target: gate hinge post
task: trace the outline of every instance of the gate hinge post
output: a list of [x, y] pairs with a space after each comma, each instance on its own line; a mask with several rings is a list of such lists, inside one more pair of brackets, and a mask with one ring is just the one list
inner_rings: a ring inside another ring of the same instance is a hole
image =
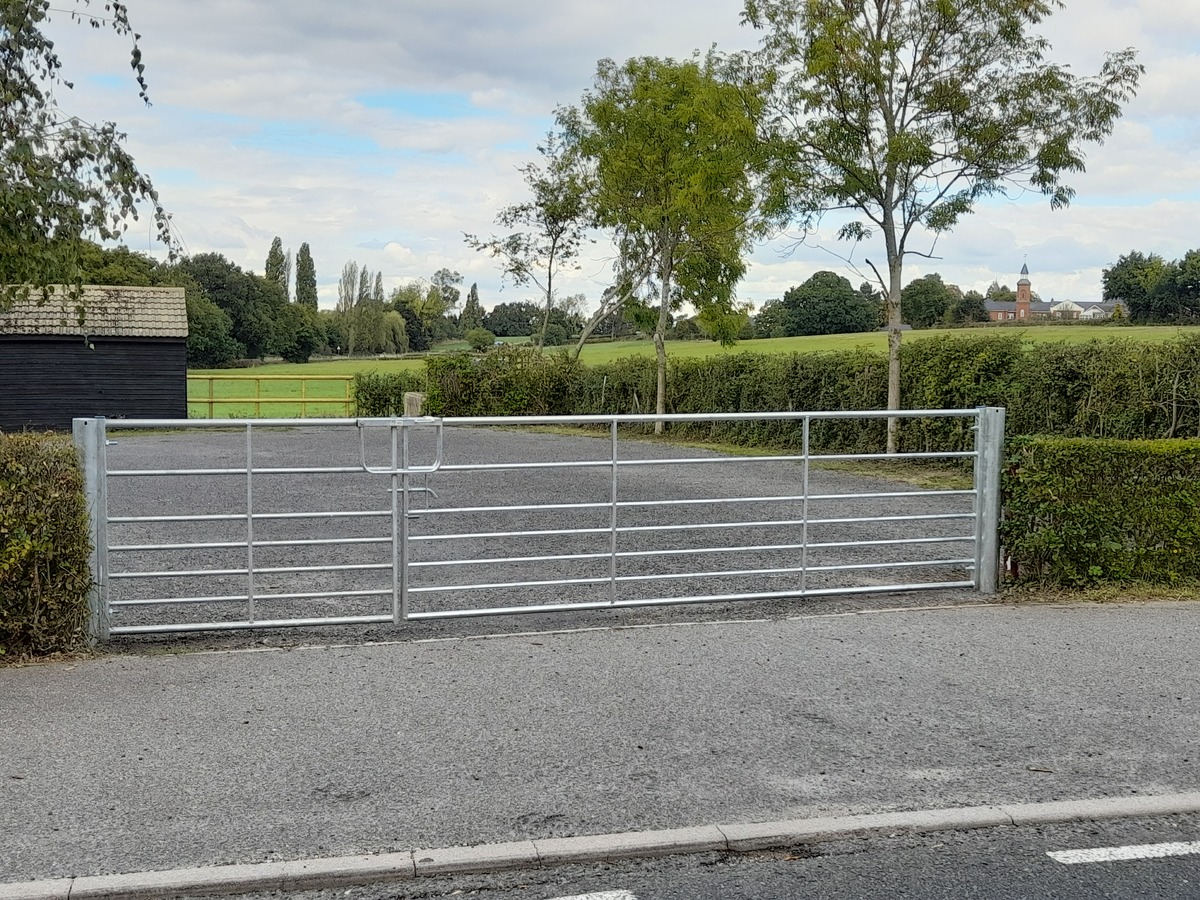
[[977, 429], [975, 439], [976, 452], [974, 477], [976, 494], [976, 560], [975, 585], [979, 592], [988, 595], [997, 593], [999, 586], [1000, 562], [999, 533], [1001, 498], [1001, 471], [1003, 464], [1005, 420], [1005, 409], [998, 407], [980, 407], [977, 412]]
[[110, 624], [108, 601], [107, 526], [107, 470], [106, 453], [108, 444], [104, 417], [73, 419], [73, 440], [77, 450], [83, 475], [85, 501], [89, 524], [91, 584], [89, 592], [88, 643], [92, 646], [109, 638]]

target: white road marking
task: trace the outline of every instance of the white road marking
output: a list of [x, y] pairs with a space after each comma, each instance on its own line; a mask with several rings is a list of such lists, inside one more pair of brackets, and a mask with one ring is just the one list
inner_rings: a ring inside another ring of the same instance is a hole
[[1072, 864], [1123, 861], [1160, 858], [1196, 854], [1200, 854], [1200, 841], [1193, 841], [1088, 849], [1048, 852], [1048, 856], [1060, 863]]
[[553, 900], [637, 900], [636, 896], [628, 891], [620, 890], [616, 891], [609, 891], [566, 897], [553, 898]]

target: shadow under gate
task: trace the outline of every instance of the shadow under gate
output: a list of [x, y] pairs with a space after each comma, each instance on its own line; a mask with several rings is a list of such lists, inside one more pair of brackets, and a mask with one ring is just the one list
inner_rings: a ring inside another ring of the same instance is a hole
[[[751, 413], [706, 415], [288, 420], [75, 420], [75, 437], [85, 469], [93, 546], [92, 636], [253, 628], [392, 623], [437, 619], [958, 588], [993, 593], [997, 587], [999, 480], [1005, 411], [982, 407], [976, 410]], [[811, 454], [813, 428], [832, 418], [878, 424], [888, 417], [961, 420], [973, 432], [973, 448], [958, 452]], [[792, 430], [796, 452], [740, 456], [646, 440], [646, 430], [655, 422], [696, 424], [762, 421]], [[829, 462], [899, 459], [959, 459], [973, 462], [970, 488], [931, 490], [829, 470]]]

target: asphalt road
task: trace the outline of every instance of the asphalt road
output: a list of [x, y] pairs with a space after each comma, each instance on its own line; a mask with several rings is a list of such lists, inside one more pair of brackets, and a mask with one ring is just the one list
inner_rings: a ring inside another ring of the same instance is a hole
[[[428, 879], [335, 891], [288, 893], [288, 900], [410, 900], [466, 896], [478, 900], [783, 900], [1021, 900], [1192, 900], [1200, 895], [1200, 854], [1123, 861], [1065, 865], [1047, 855], [1062, 849], [1119, 847], [1200, 842], [1200, 816], [1181, 816], [1161, 819], [997, 829], [844, 841], [750, 854], [716, 854], [451, 878]], [[266, 900], [269, 895], [247, 895], [243, 900]]]
[[1200, 739], [1200, 603], [1144, 606], [946, 608], [805, 618], [252, 652], [141, 655], [0, 670], [0, 880], [120, 872], [742, 821], [1196, 790]]

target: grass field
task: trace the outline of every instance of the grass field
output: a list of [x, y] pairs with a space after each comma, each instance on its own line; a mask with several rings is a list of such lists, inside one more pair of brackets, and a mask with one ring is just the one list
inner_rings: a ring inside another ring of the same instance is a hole
[[[345, 379], [359, 372], [421, 371], [425, 363], [422, 359], [343, 358], [299, 364], [268, 364], [245, 369], [193, 370], [188, 374], [218, 378], [212, 383], [213, 399], [240, 399], [257, 398], [257, 402], [215, 404], [214, 409], [217, 418], [322, 416], [339, 417], [353, 414], [352, 408], [347, 412]], [[1200, 326], [1045, 325], [1041, 326], [917, 331], [905, 332], [904, 341], [922, 340], [941, 335], [964, 336], [1017, 336], [1029, 344], [1058, 342], [1077, 343], [1114, 338], [1138, 341], [1166, 341], [1185, 334], [1200, 334]], [[882, 352], [886, 350], [886, 334], [874, 333], [768, 339], [743, 341], [727, 349], [709, 341], [668, 342], [667, 357], [705, 357], [743, 353], [825, 352], [861, 348]], [[634, 356], [654, 356], [654, 346], [649, 340], [587, 344], [580, 357], [584, 363], [594, 365]], [[208, 383], [194, 380], [189, 383], [189, 417], [209, 417]], [[308, 400], [301, 405], [302, 380], [298, 378], [290, 379], [280, 376], [341, 376], [330, 381], [310, 380], [302, 387]], [[449, 352], [466, 348], [465, 341], [439, 345], [438, 350]]]
[[[903, 341], [919, 340], [946, 335], [970, 337], [987, 336], [1017, 336], [1029, 344], [1060, 342], [1077, 343], [1114, 338], [1142, 341], [1165, 341], [1186, 333], [1200, 334], [1200, 326], [1165, 326], [1045, 325], [1041, 326], [909, 331], [904, 334]], [[667, 357], [705, 357], [740, 353], [823, 352], [864, 348], [881, 352], [886, 351], [886, 334], [882, 332], [763, 339], [739, 342], [729, 349], [710, 341], [667, 342]], [[624, 357], [655, 354], [653, 345], [649, 340], [588, 344], [581, 353], [581, 360], [588, 364], [600, 364]]]

